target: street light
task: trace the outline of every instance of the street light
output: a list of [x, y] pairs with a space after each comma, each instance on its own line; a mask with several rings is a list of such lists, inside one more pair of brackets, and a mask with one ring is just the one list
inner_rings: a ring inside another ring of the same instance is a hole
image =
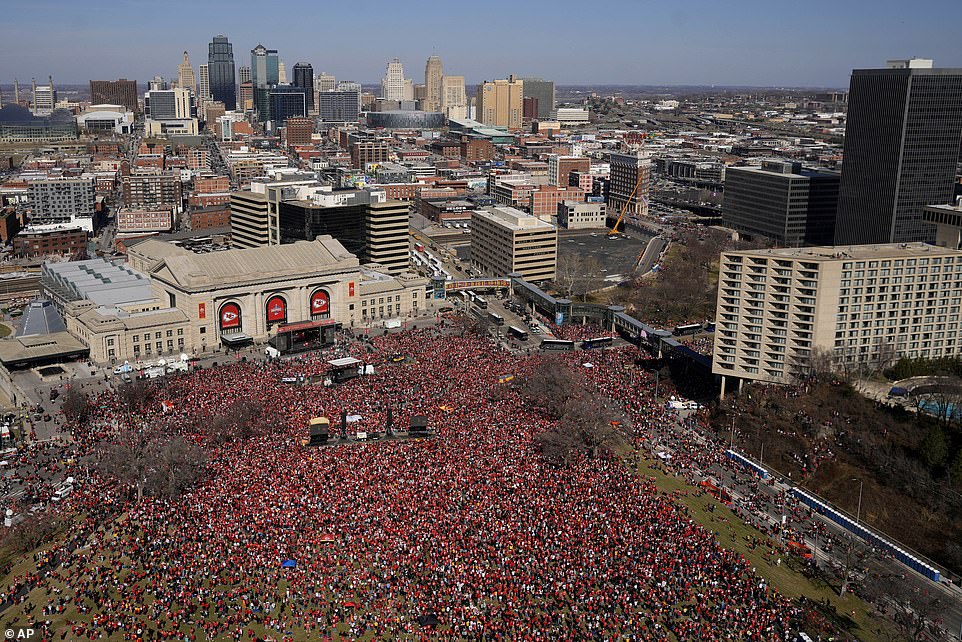
[[858, 481], [860, 485], [857, 509], [856, 523], [858, 524], [860, 520], [860, 511], [862, 499], [863, 480], [856, 478], [852, 478], [851, 481]]

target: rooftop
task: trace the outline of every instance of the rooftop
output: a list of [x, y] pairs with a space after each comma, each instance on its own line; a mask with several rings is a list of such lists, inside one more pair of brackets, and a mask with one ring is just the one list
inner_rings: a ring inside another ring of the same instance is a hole
[[938, 255], [955, 255], [962, 256], [962, 250], [954, 250], [919, 242], [913, 243], [897, 243], [842, 246], [830, 246], [749, 250], [725, 252], [726, 255], [784, 258], [825, 262], [829, 261], [894, 258], [908, 258]]
[[[301, 241], [291, 244], [236, 249], [206, 254], [196, 254], [183, 250], [179, 252], [163, 251], [168, 255], [151, 269], [151, 274], [163, 281], [171, 283], [188, 290], [204, 289], [216, 287], [228, 287], [311, 274], [326, 273], [340, 269], [355, 269], [359, 264], [357, 258], [346, 250], [341, 243], [326, 234], [313, 241]], [[149, 258], [155, 246], [150, 246], [143, 251], [139, 243], [134, 249]]]
[[53, 286], [64, 290], [81, 299], [88, 299], [98, 305], [113, 306], [153, 300], [150, 283], [146, 276], [123, 265], [117, 265], [105, 259], [99, 258], [83, 261], [60, 263], [45, 263], [44, 268], [44, 280]]
[[50, 301], [45, 299], [37, 299], [29, 303], [24, 312], [21, 325], [15, 335], [19, 337], [41, 336], [59, 332], [66, 332], [66, 326], [62, 317]]
[[490, 207], [475, 211], [474, 216], [485, 218], [501, 226], [515, 231], [526, 230], [535, 230], [539, 229], [548, 230], [555, 230], [553, 225], [540, 219], [515, 208], [507, 207], [501, 207]]

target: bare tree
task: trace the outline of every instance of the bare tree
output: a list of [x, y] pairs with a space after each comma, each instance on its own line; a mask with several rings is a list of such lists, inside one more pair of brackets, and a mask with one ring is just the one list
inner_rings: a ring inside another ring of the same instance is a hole
[[179, 436], [167, 436], [154, 426], [146, 426], [140, 429], [124, 431], [116, 436], [113, 441], [102, 445], [97, 462], [101, 474], [115, 479], [120, 486], [135, 494], [138, 504], [145, 495], [174, 497], [199, 479], [207, 462], [206, 454], [201, 447]]
[[1, 546], [8, 547], [16, 553], [23, 554], [49, 543], [65, 523], [52, 507], [45, 510], [27, 515], [21, 522], [6, 530], [0, 542]]
[[558, 256], [556, 267], [556, 275], [554, 280], [554, 284], [559, 293], [562, 297], [569, 298], [573, 296], [574, 289], [580, 273], [582, 272], [583, 256], [579, 254], [563, 253]]
[[559, 422], [558, 430], [574, 436], [575, 442], [589, 454], [593, 456], [601, 450], [613, 449], [624, 443], [624, 439], [616, 427], [619, 422], [619, 416], [613, 405], [606, 400], [582, 394], [570, 398], [565, 405], [564, 413]]
[[840, 544], [835, 549], [835, 556], [829, 564], [829, 568], [832, 574], [839, 582], [839, 596], [843, 597], [849, 585], [853, 580], [859, 569], [863, 567], [865, 559], [868, 553], [867, 547], [863, 541], [850, 535], [843, 537]]
[[247, 399], [237, 399], [209, 420], [206, 430], [209, 439], [216, 444], [221, 444], [233, 441], [243, 441], [266, 434], [278, 420], [275, 414], [264, 407], [261, 403]]
[[580, 450], [580, 446], [575, 435], [569, 432], [556, 429], [551, 429], [538, 435], [535, 440], [543, 457], [552, 464], [562, 466], [571, 463], [574, 457]]
[[150, 450], [151, 437], [146, 427], [140, 429], [124, 431], [118, 434], [113, 442], [103, 444], [98, 455], [97, 466], [102, 475], [115, 478], [119, 485], [130, 491], [135, 491], [138, 504], [142, 500], [152, 462], [152, 454]]
[[90, 406], [88, 396], [72, 385], [63, 395], [62, 408], [63, 413], [67, 420], [73, 422], [82, 423], [89, 416]]
[[833, 355], [831, 350], [821, 347], [815, 347], [809, 352], [808, 362], [806, 370], [809, 378], [816, 381], [824, 381], [831, 378], [834, 370], [833, 361]]
[[546, 362], [525, 379], [521, 386], [520, 391], [522, 395], [527, 401], [553, 418], [558, 419], [564, 415], [567, 402], [581, 393], [582, 387], [580, 374], [567, 367], [558, 360], [546, 357]]
[[865, 595], [887, 615], [905, 637], [911, 640], [949, 640], [949, 636], [939, 621], [948, 604], [935, 587], [921, 587], [916, 579], [906, 575], [885, 574], [871, 577], [865, 587]]
[[192, 485], [203, 475], [207, 461], [206, 452], [198, 445], [179, 436], [168, 439], [163, 439], [152, 442], [149, 449], [154, 462], [145, 481], [145, 490], [148, 495], [175, 498]]
[[141, 408], [147, 396], [147, 386], [143, 381], [137, 381], [125, 383], [118, 387], [116, 392], [120, 405], [128, 412], [133, 412]]
[[566, 464], [579, 454], [593, 456], [600, 451], [617, 448], [625, 442], [617, 427], [624, 419], [613, 403], [596, 395], [592, 395], [586, 391], [580, 374], [555, 362], [538, 369], [522, 383], [521, 394], [531, 404], [541, 409], [557, 422], [554, 427], [538, 436], [536, 440], [543, 456], [553, 464]]

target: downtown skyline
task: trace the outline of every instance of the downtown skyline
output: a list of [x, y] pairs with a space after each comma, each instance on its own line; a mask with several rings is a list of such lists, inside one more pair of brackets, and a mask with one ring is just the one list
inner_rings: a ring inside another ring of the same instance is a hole
[[[917, 56], [934, 59], [938, 67], [962, 67], [962, 54], [953, 27], [962, 17], [962, 6], [946, 0], [926, 0], [908, 7], [892, 2], [821, 3], [773, 7], [753, 2], [731, 6], [699, 1], [680, 8], [623, 1], [604, 2], [607, 10], [589, 15], [572, 2], [510, 4], [496, 1], [483, 12], [446, 5], [442, 14], [433, 4], [415, 1], [402, 7], [375, 2], [367, 20], [344, 7], [291, 6], [299, 20], [279, 22], [284, 27], [270, 27], [263, 21], [242, 19], [263, 6], [248, 2], [197, 4], [169, 2], [169, 11], [190, 11], [173, 38], [169, 29], [144, 19], [154, 7], [140, 0], [118, 3], [93, 1], [81, 7], [59, 0], [5, 7], [0, 48], [0, 84], [54, 76], [56, 83], [82, 84], [93, 78], [133, 77], [142, 83], [155, 75], [174, 78], [183, 50], [195, 61], [206, 61], [207, 45], [214, 34], [223, 32], [233, 45], [238, 67], [258, 43], [277, 51], [290, 70], [297, 61], [312, 63], [314, 70], [372, 85], [380, 81], [387, 60], [398, 56], [416, 82], [424, 82], [419, 71], [429, 55], [441, 56], [446, 71], [464, 76], [468, 85], [513, 73], [550, 78], [561, 84], [695, 85], [847, 88], [850, 69], [880, 67], [886, 59]], [[552, 29], [524, 28], [551, 21]], [[37, 31], [45, 33], [44, 46], [38, 48]], [[488, 30], [475, 27], [489, 20]]]

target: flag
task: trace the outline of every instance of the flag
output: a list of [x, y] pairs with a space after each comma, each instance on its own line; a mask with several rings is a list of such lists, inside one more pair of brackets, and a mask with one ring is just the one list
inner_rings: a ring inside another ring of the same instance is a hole
[[281, 566], [283, 568], [296, 568], [296, 564], [297, 565], [296, 561], [297, 560], [290, 559], [282, 561]]

